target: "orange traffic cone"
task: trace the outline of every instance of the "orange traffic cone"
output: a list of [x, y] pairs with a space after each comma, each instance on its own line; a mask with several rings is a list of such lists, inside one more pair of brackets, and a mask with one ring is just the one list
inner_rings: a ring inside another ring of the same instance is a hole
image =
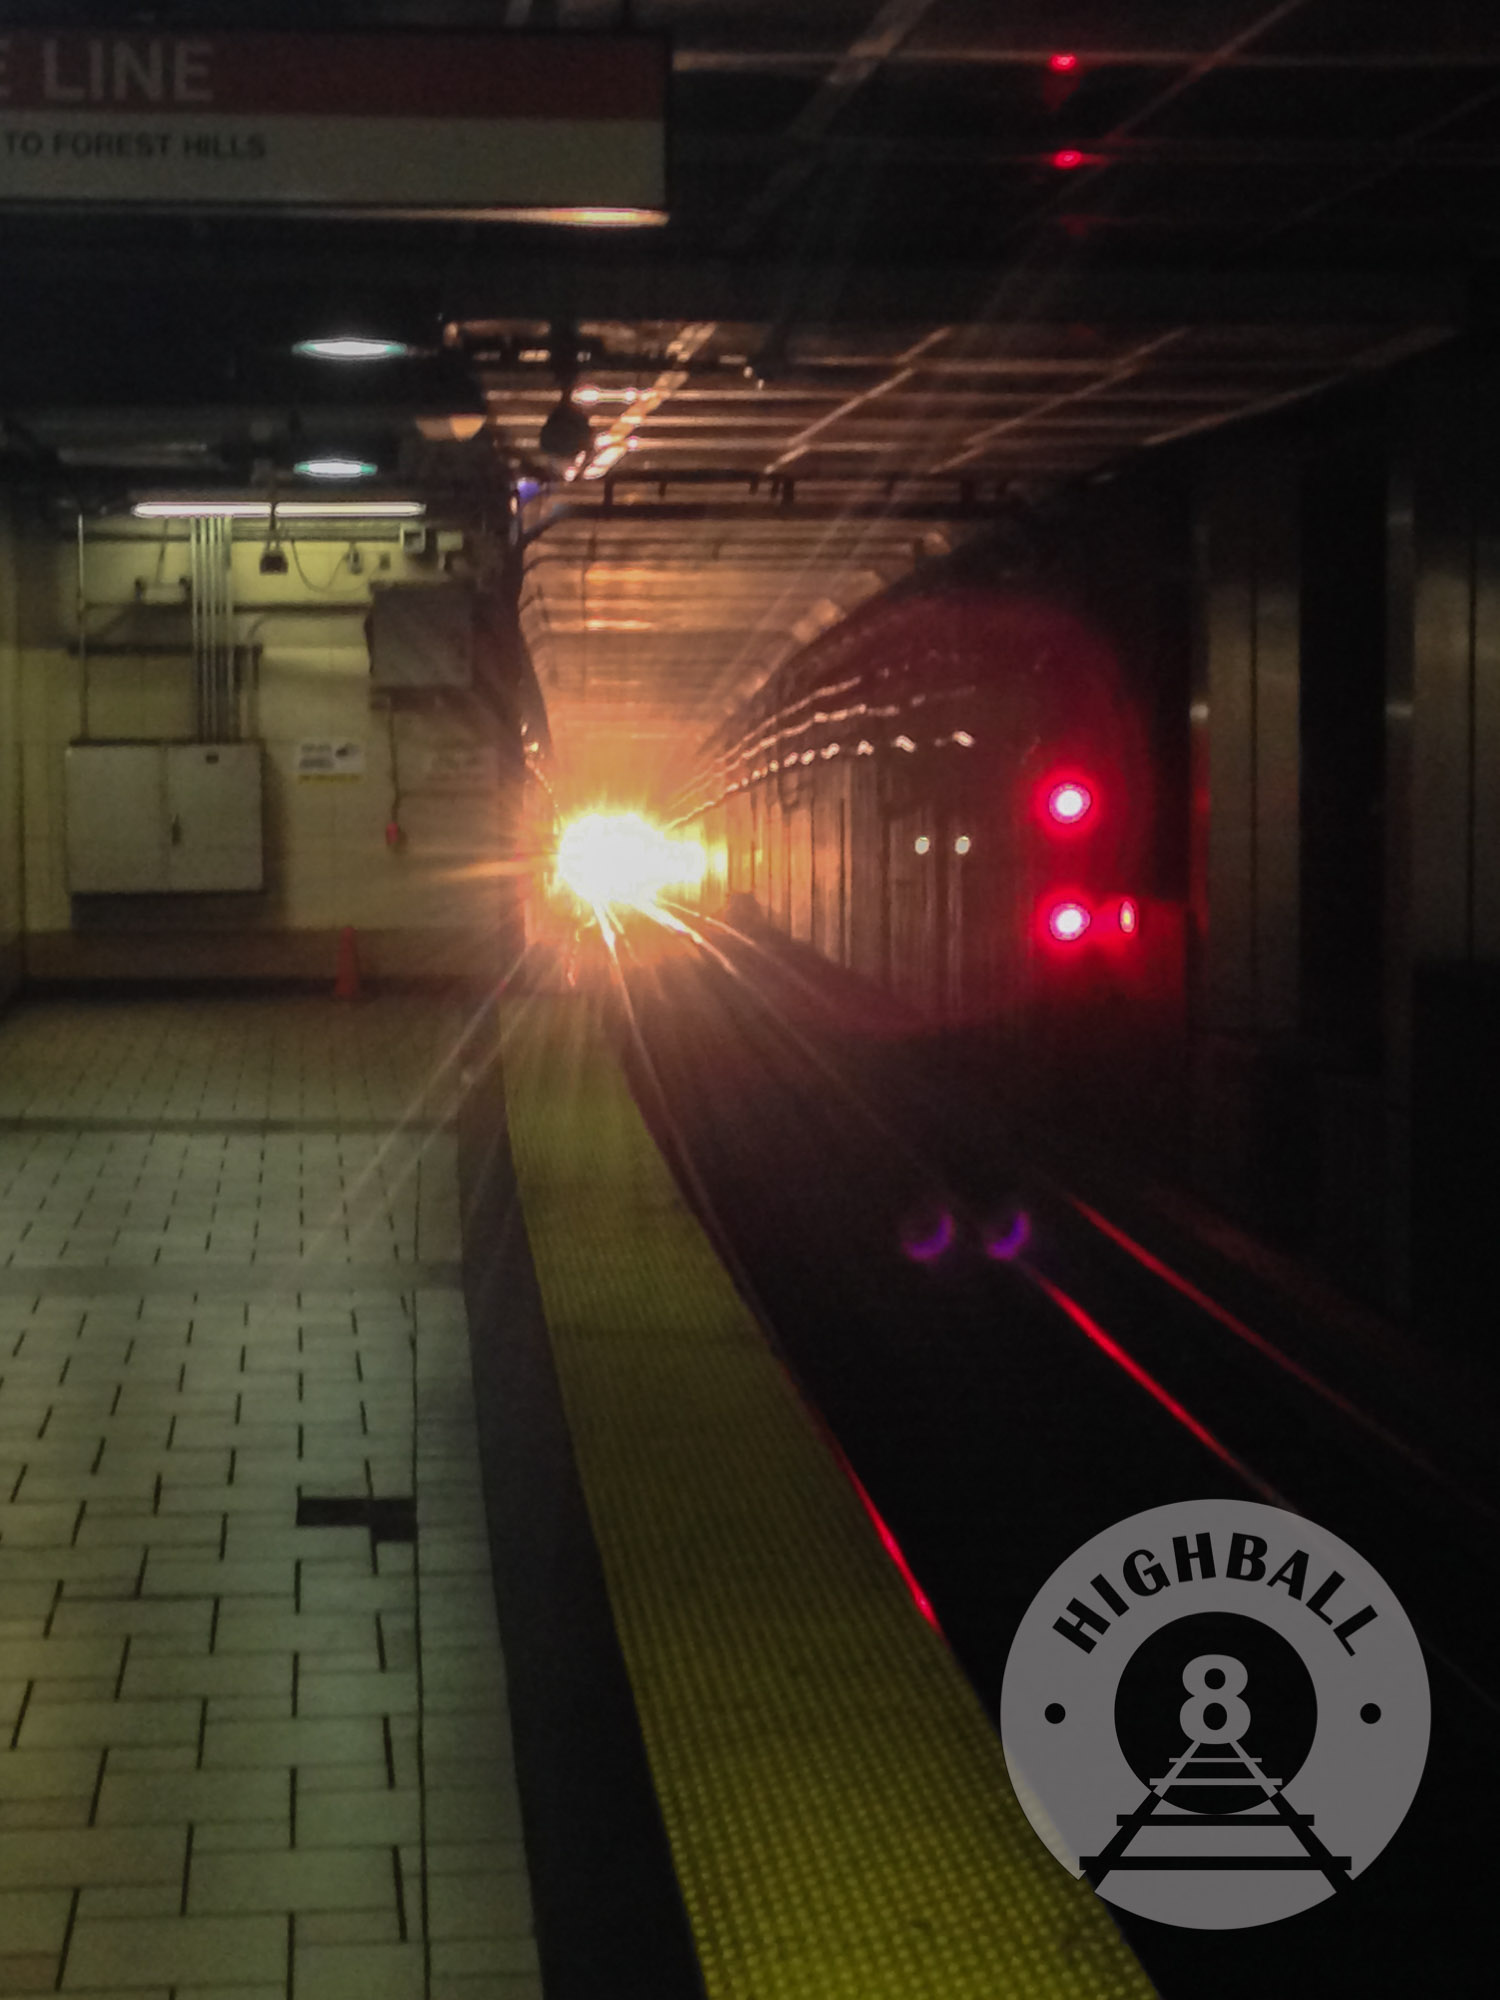
[[341, 1000], [356, 1000], [362, 997], [361, 979], [355, 929], [347, 925], [340, 933], [338, 950], [336, 978], [332, 996]]

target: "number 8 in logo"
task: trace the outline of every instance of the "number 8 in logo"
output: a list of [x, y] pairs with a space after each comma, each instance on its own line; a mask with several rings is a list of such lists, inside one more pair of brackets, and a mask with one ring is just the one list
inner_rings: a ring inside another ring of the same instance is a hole
[[1205, 1654], [1190, 1661], [1182, 1671], [1182, 1682], [1192, 1698], [1181, 1706], [1179, 1718], [1182, 1729], [1190, 1743], [1243, 1740], [1251, 1725], [1251, 1710], [1240, 1697], [1248, 1682], [1248, 1673], [1242, 1662], [1230, 1655]]

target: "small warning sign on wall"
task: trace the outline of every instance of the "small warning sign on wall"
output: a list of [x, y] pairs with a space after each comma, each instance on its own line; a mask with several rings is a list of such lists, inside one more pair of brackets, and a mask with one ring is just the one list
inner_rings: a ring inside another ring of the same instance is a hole
[[304, 739], [296, 745], [295, 770], [299, 781], [331, 779], [359, 779], [365, 775], [365, 748], [362, 741], [355, 739]]
[[456, 744], [433, 747], [426, 754], [423, 782], [433, 789], [454, 792], [484, 792], [494, 789], [498, 781], [497, 761], [494, 751], [489, 746]]

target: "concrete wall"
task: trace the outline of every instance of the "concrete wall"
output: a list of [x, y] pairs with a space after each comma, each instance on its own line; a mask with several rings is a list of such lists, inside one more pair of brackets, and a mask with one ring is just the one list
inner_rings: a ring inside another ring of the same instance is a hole
[[[195, 713], [189, 613], [178, 592], [189, 565], [185, 523], [91, 523], [84, 549], [86, 659], [80, 659], [76, 548], [69, 539], [29, 538], [18, 563], [19, 727], [24, 757], [24, 854], [28, 976], [33, 979], [332, 977], [340, 929], [356, 928], [363, 968], [377, 976], [488, 974], [497, 971], [507, 901], [505, 779], [515, 747], [506, 715], [473, 693], [454, 691], [388, 698], [371, 690], [364, 626], [372, 582], [434, 581], [434, 569], [403, 557], [396, 535], [352, 543], [321, 528], [285, 541], [288, 574], [260, 574], [264, 530], [238, 528], [232, 566], [239, 644], [255, 649], [242, 700], [243, 733], [264, 743], [266, 889], [259, 895], [70, 897], [65, 863], [64, 752], [76, 740], [191, 738]], [[298, 775], [299, 744], [316, 738], [348, 739], [361, 747], [363, 774], [335, 779]], [[393, 818], [403, 830], [396, 845], [386, 839]], [[473, 751], [490, 776], [475, 775]]]
[[1192, 1170], [1198, 1186], [1222, 1204], [1281, 1234], [1306, 1239], [1314, 1192], [1306, 1174], [1308, 1104], [1286, 1069], [1299, 1026], [1299, 465], [1285, 444], [1232, 448], [1209, 462], [1199, 482], [1196, 534], [1199, 587], [1193, 694], [1189, 714], [1193, 754], [1191, 903], [1196, 940], [1193, 1016]]
[[21, 979], [23, 918], [21, 888], [21, 811], [19, 733], [19, 656], [16, 641], [17, 605], [15, 567], [15, 538], [8, 504], [0, 498], [0, 1005], [15, 992]]
[[1492, 1290], [1485, 1249], [1500, 1203], [1500, 470], [1489, 442], [1500, 419], [1500, 360], [1476, 346], [1415, 363], [1387, 384], [1206, 449], [1197, 470], [1197, 665], [1192, 704], [1191, 904], [1198, 947], [1193, 995], [1193, 1179], [1205, 1194], [1274, 1237], [1315, 1257], [1349, 1289], [1414, 1320], [1436, 1343], [1491, 1345]]
[[1393, 1173], [1392, 1288], [1435, 1336], [1493, 1353], [1493, 1279], [1487, 1254], [1500, 1204], [1500, 477], [1491, 443], [1500, 414], [1500, 361], [1490, 352], [1469, 349], [1413, 376], [1398, 404], [1388, 542], [1390, 641], [1386, 681], [1387, 855], [1385, 917], [1386, 1102]]

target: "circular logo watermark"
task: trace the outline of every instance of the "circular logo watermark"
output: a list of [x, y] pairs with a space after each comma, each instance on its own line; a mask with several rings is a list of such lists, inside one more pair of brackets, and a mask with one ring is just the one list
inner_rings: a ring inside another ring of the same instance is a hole
[[1058, 1860], [1118, 1907], [1185, 1928], [1230, 1929], [1275, 1922], [1345, 1890], [1391, 1839], [1413, 1799], [1426, 1761], [1431, 1707], [1425, 1665], [1413, 1627], [1382, 1578], [1348, 1545], [1307, 1519], [1267, 1505], [1213, 1499], [1152, 1508], [1100, 1533], [1054, 1572], [1027, 1610], [1007, 1658], [1000, 1724], [1012, 1784], [1032, 1826]]

